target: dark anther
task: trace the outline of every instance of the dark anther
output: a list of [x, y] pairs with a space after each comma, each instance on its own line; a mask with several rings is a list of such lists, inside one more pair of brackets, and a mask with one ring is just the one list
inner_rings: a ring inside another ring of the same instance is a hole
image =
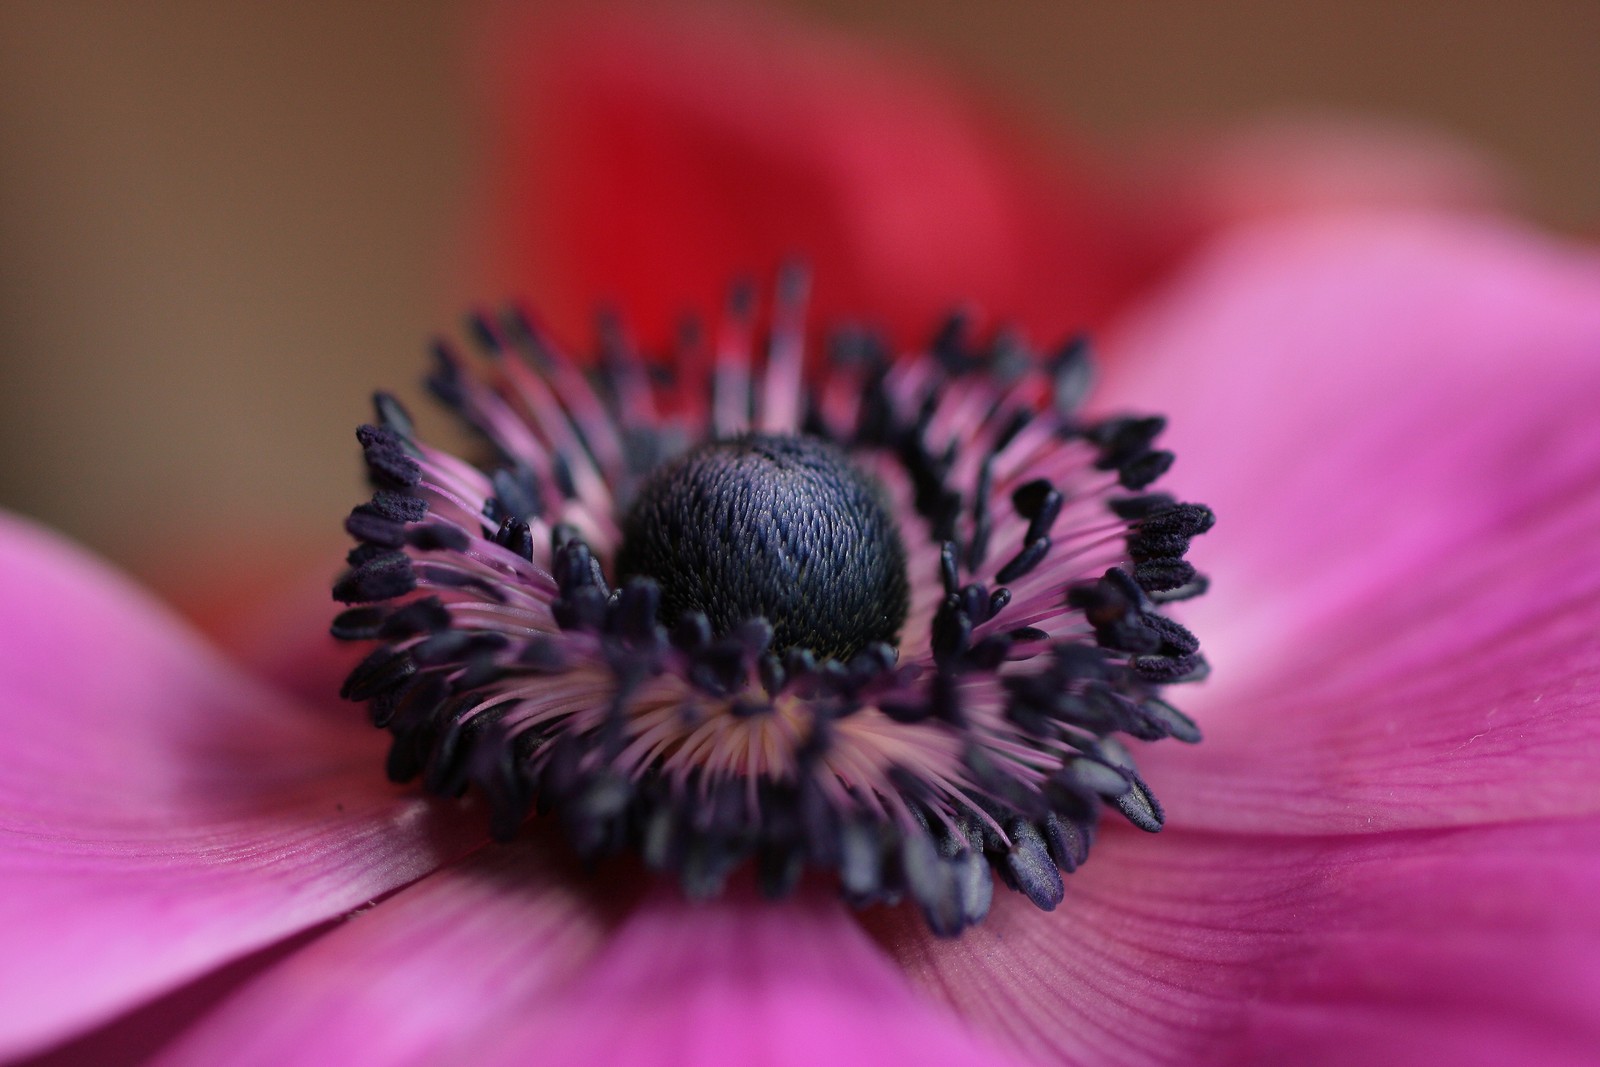
[[502, 467], [495, 470], [491, 477], [494, 494], [502, 509], [502, 513], [524, 520], [536, 518], [542, 514], [543, 506], [538, 484], [533, 472], [524, 466], [514, 469]]
[[417, 579], [410, 560], [403, 552], [393, 550], [374, 555], [348, 571], [335, 583], [333, 594], [335, 599], [348, 604], [379, 602], [403, 595], [416, 587]]
[[1150, 599], [1156, 603], [1166, 603], [1177, 602], [1195, 598], [1205, 593], [1209, 587], [1209, 579], [1203, 575], [1197, 574], [1189, 581], [1172, 589], [1160, 590], [1150, 590]]
[[946, 541], [941, 545], [940, 562], [941, 574], [944, 590], [947, 595], [955, 594], [959, 587], [959, 577], [957, 555], [957, 547], [954, 542]]
[[1025, 484], [1014, 491], [1012, 495], [1013, 507], [1020, 515], [1031, 520], [1040, 514], [1049, 496], [1055, 493], [1054, 485], [1046, 479], [1036, 479]]
[[1032, 518], [1024, 536], [1025, 543], [1036, 543], [1047, 538], [1063, 506], [1063, 498], [1060, 493], [1052, 490], [1045, 496], [1036, 513]]
[[1070, 874], [1088, 858], [1089, 836], [1085, 829], [1072, 820], [1061, 818], [1053, 812], [1046, 816], [1040, 827], [1051, 855], [1059, 869]]
[[381, 692], [397, 687], [415, 673], [416, 667], [409, 654], [382, 645], [366, 657], [352, 671], [341, 688], [340, 696], [344, 699], [357, 702], [367, 700]]
[[507, 515], [494, 536], [495, 543], [519, 555], [524, 559], [531, 561], [534, 548], [533, 537], [529, 524], [513, 515]]
[[767, 652], [757, 659], [757, 672], [763, 688], [770, 698], [775, 698], [782, 690], [787, 681], [787, 672], [779, 657]]
[[420, 481], [421, 473], [420, 465], [406, 452], [401, 438], [392, 430], [385, 427], [363, 425], [357, 429], [357, 438], [363, 449], [364, 458], [374, 482], [383, 487], [393, 489], [407, 489], [414, 486]]
[[519, 652], [516, 658], [517, 665], [539, 674], [561, 673], [570, 668], [570, 662], [560, 646], [548, 638], [540, 637], [529, 640]]
[[1159, 558], [1180, 558], [1186, 554], [1190, 547], [1190, 538], [1182, 535], [1154, 533], [1140, 529], [1137, 529], [1126, 538], [1130, 557], [1136, 562]]
[[689, 678], [700, 688], [714, 696], [721, 696], [733, 691], [741, 685], [747, 676], [748, 651], [736, 641], [717, 640], [699, 652], [690, 666]]
[[344, 610], [334, 620], [330, 629], [331, 635], [337, 639], [349, 641], [374, 639], [378, 637], [382, 626], [388, 614], [387, 609], [375, 607], [360, 607]]
[[501, 354], [503, 346], [487, 312], [476, 308], [465, 316], [464, 321], [469, 337], [485, 355], [494, 356]]
[[505, 603], [507, 594], [496, 582], [482, 575], [463, 571], [454, 567], [418, 562], [413, 567], [418, 584], [428, 584], [444, 588], [469, 589], [497, 603]]
[[932, 650], [936, 660], [941, 667], [951, 666], [966, 651], [970, 643], [972, 628], [972, 620], [960, 607], [958, 598], [953, 597], [946, 600], [936, 614], [932, 626]]
[[965, 665], [971, 668], [987, 671], [995, 670], [1004, 662], [1010, 651], [1012, 640], [1009, 636], [1002, 634], [993, 634], [983, 638], [966, 654]]
[[1111, 799], [1119, 797], [1128, 791], [1131, 784], [1127, 773], [1116, 767], [1092, 758], [1082, 757], [1070, 760], [1056, 776], [1057, 782], [1081, 794], [1092, 794]]
[[1140, 707], [1162, 731], [1165, 735], [1190, 744], [1197, 743], [1202, 739], [1199, 727], [1192, 719], [1164, 700], [1152, 696], [1145, 699]]
[[474, 633], [458, 630], [447, 630], [427, 637], [412, 648], [411, 655], [417, 664], [424, 667], [437, 666], [471, 658], [479, 653], [497, 651], [507, 646], [508, 640], [504, 635], [496, 633]]
[[1172, 558], [1140, 561], [1134, 565], [1133, 577], [1142, 589], [1153, 594], [1177, 589], [1194, 581], [1197, 575], [1194, 567], [1185, 560]]
[[1215, 524], [1215, 515], [1212, 510], [1204, 505], [1185, 503], [1170, 506], [1150, 514], [1140, 523], [1140, 532], [1154, 536], [1176, 536], [1191, 538], [1207, 532]]
[[848, 657], [870, 641], [895, 642], [909, 604], [904, 548], [878, 488], [830, 446], [811, 438], [752, 435], [702, 446], [657, 472], [646, 482], [625, 522], [617, 569], [621, 575], [647, 575], [661, 585], [663, 619], [674, 623], [687, 610], [704, 613], [716, 633], [726, 633], [749, 618], [770, 619], [776, 650], [804, 646], [823, 656]]
[[1143, 601], [1142, 591], [1125, 572], [1118, 568], [1112, 568], [1102, 578], [1090, 583], [1075, 585], [1068, 590], [1066, 601], [1068, 605], [1083, 612], [1088, 622], [1097, 628], [1117, 623], [1141, 608]]
[[1188, 655], [1199, 650], [1199, 642], [1193, 633], [1178, 623], [1163, 616], [1147, 613], [1142, 617], [1143, 623], [1160, 637], [1163, 654], [1177, 656]]
[[1086, 336], [1078, 335], [1067, 341], [1050, 361], [1053, 391], [1053, 405], [1057, 416], [1064, 420], [1070, 420], [1080, 408], [1093, 383], [1094, 371], [1090, 345]]
[[470, 537], [458, 527], [447, 523], [432, 523], [411, 527], [406, 536], [406, 542], [421, 550], [446, 550], [460, 552], [469, 548]]
[[1107, 503], [1110, 510], [1120, 518], [1131, 521], [1143, 519], [1158, 512], [1166, 510], [1176, 505], [1176, 499], [1167, 493], [1151, 493], [1127, 497], [1112, 498]]
[[1132, 460], [1149, 452], [1151, 445], [1165, 428], [1165, 419], [1159, 416], [1141, 417], [1128, 416], [1109, 419], [1089, 428], [1084, 435], [1101, 450], [1096, 465], [1101, 470], [1119, 469]]
[[367, 503], [354, 508], [345, 521], [345, 529], [355, 540], [392, 549], [401, 547], [407, 539], [404, 524], [385, 518]]
[[671, 638], [673, 645], [684, 651], [694, 653], [707, 646], [712, 640], [713, 634], [709, 620], [704, 613], [697, 611], [689, 611], [682, 614], [672, 629]]
[[1050, 537], [1041, 537], [1030, 542], [996, 574], [996, 581], [1003, 583], [1011, 583], [1031, 572], [1043, 559], [1051, 547]]
[[404, 438], [411, 438], [414, 434], [414, 426], [410, 416], [398, 399], [388, 392], [380, 391], [373, 394], [373, 405], [378, 424]]
[[973, 493], [972, 516], [972, 536], [968, 543], [966, 562], [968, 569], [975, 571], [982, 565], [987, 556], [992, 528], [992, 519], [989, 507], [989, 499], [992, 487], [993, 471], [993, 452], [983, 460]]
[[449, 343], [437, 338], [429, 348], [436, 365], [425, 381], [426, 386], [436, 399], [452, 410], [464, 412], [466, 403], [465, 375], [459, 357]]
[[407, 493], [388, 490], [379, 490], [368, 504], [362, 505], [374, 513], [392, 521], [404, 523], [419, 522], [426, 516], [428, 508], [426, 501]]
[[656, 582], [646, 578], [634, 578], [626, 582], [613, 603], [607, 623], [607, 631], [638, 647], [655, 643], [657, 615], [660, 601], [660, 590]]
[[1195, 653], [1181, 656], [1148, 655], [1135, 657], [1131, 664], [1135, 672], [1146, 681], [1156, 684], [1171, 684], [1183, 681], [1197, 681], [1209, 672], [1209, 666], [1202, 656]]
[[1026, 375], [1037, 362], [1037, 355], [1031, 348], [1022, 332], [1014, 328], [997, 330], [988, 347], [988, 373], [991, 379], [1000, 385], [1009, 385]]
[[438, 597], [427, 597], [409, 603], [394, 611], [383, 623], [379, 635], [388, 638], [403, 638], [425, 633], [433, 633], [448, 629], [451, 624], [450, 614]]
[[871, 642], [866, 645], [850, 659], [847, 666], [851, 674], [864, 679], [881, 674], [893, 668], [898, 657], [894, 647], [884, 642]]
[[972, 324], [969, 315], [963, 311], [956, 311], [947, 316], [937, 331], [930, 345], [930, 351], [948, 374], [954, 377], [967, 373], [979, 365], [980, 361], [973, 353], [971, 340]]
[[567, 499], [575, 499], [578, 495], [569, 462], [561, 452], [553, 451], [550, 456], [552, 480], [563, 497]]
[[1064, 897], [1065, 887], [1056, 863], [1051, 856], [1046, 841], [1037, 828], [1025, 820], [1017, 819], [1006, 826], [1006, 831], [1013, 844], [1005, 859], [1007, 872], [1020, 890], [1039, 908], [1046, 911], [1052, 911]]
[[1164, 814], [1160, 804], [1141, 779], [1130, 771], [1131, 788], [1111, 801], [1130, 822], [1139, 828], [1148, 832], [1158, 832], [1164, 824]]
[[989, 597], [987, 589], [979, 584], [969, 584], [957, 593], [961, 609], [972, 621], [976, 627], [989, 618]]
[[906, 724], [912, 724], [925, 721], [933, 715], [933, 709], [929, 704], [918, 701], [899, 701], [890, 700], [879, 702], [877, 706], [882, 713], [894, 721]]
[[1009, 419], [995, 439], [992, 452], [997, 453], [1003, 450], [1024, 429], [1031, 423], [1035, 414], [1027, 408], [1019, 408]]
[[1118, 466], [1120, 484], [1126, 488], [1134, 490], [1142, 489], [1166, 473], [1175, 459], [1174, 453], [1156, 450], [1143, 453]]

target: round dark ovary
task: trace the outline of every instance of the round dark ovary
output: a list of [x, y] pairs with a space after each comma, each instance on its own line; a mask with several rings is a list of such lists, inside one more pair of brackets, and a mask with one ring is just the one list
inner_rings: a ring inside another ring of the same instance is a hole
[[648, 576], [661, 586], [662, 621], [672, 626], [685, 612], [702, 611], [716, 633], [725, 633], [749, 619], [763, 617], [774, 627], [773, 649], [808, 648], [821, 657], [847, 658], [871, 642], [895, 643], [909, 607], [905, 549], [879, 486], [832, 446], [811, 437], [754, 434], [704, 445], [657, 470], [647, 481], [625, 520], [617, 567], [620, 577]]

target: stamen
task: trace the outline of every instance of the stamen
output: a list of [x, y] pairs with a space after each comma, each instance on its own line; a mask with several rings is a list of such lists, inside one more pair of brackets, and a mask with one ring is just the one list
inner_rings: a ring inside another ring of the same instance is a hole
[[872, 333], [846, 329], [808, 374], [803, 273], [788, 271], [766, 316], [749, 286], [736, 290], [713, 346], [686, 334], [668, 375], [635, 348], [618, 318], [604, 318], [595, 370], [569, 357], [532, 316], [514, 309], [468, 318], [480, 364], [439, 342], [428, 388], [489, 445], [481, 469], [417, 442], [411, 418], [390, 394], [376, 395], [377, 422], [357, 433], [376, 493], [345, 520], [357, 544], [333, 592], [350, 606], [332, 624], [340, 640], [378, 642], [343, 687], [394, 739], [387, 772], [448, 796], [475, 787], [489, 800], [493, 834], [510, 838], [532, 811], [559, 820], [575, 850], [594, 861], [627, 848], [698, 896], [715, 895], [734, 868], [750, 860], [765, 891], [783, 896], [807, 867], [830, 871], [856, 906], [912, 898], [936, 933], [953, 936], [988, 913], [994, 876], [1045, 910], [1058, 906], [1108, 807], [1144, 830], [1159, 830], [1164, 814], [1117, 738], [1199, 740], [1199, 729], [1161, 695], [1162, 687], [1206, 674], [1196, 637], [1159, 610], [1206, 587], [1184, 555], [1215, 520], [1208, 508], [1144, 490], [1171, 465], [1157, 417], [1081, 418], [1093, 368], [1081, 338], [1041, 360], [1014, 330], [984, 336], [968, 314], [946, 320], [924, 356], [895, 359]]

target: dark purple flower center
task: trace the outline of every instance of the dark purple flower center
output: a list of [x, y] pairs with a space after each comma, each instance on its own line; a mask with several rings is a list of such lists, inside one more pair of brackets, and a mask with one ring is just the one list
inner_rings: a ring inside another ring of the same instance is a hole
[[1160, 417], [1085, 418], [1081, 409], [1091, 370], [1081, 341], [1044, 355], [1005, 330], [983, 339], [962, 316], [951, 317], [925, 352], [897, 358], [864, 333], [844, 333], [825, 358], [807, 358], [803, 278], [782, 279], [767, 322], [743, 289], [709, 343], [690, 333], [666, 360], [646, 360], [616, 327], [604, 332], [599, 361], [575, 361], [532, 319], [516, 311], [471, 319], [477, 361], [440, 342], [429, 388], [488, 445], [477, 467], [428, 445], [393, 397], [377, 396], [377, 423], [358, 432], [375, 492], [345, 523], [357, 544], [333, 595], [351, 606], [333, 622], [336, 637], [377, 643], [343, 687], [393, 738], [387, 773], [447, 796], [475, 788], [488, 800], [494, 836], [511, 838], [535, 811], [559, 821], [574, 849], [591, 861], [627, 849], [698, 897], [716, 895], [734, 869], [751, 863], [768, 895], [790, 893], [806, 869], [829, 871], [854, 905], [913, 899], [935, 932], [951, 936], [985, 917], [996, 880], [1048, 911], [1064, 900], [1066, 876], [1085, 860], [1105, 808], [1153, 833], [1165, 816], [1120, 739], [1199, 741], [1198, 727], [1165, 699], [1166, 688], [1207, 674], [1197, 638], [1165, 611], [1207, 588], [1184, 555], [1214, 521], [1209, 509], [1148, 489], [1174, 460], [1157, 446]]
[[732, 440], [711, 442], [662, 467], [647, 480], [626, 518], [616, 567], [621, 578], [650, 577], [660, 588], [662, 621], [672, 626], [687, 612], [701, 612], [719, 637], [751, 619], [765, 618], [773, 625], [773, 651], [805, 647], [819, 656], [846, 659], [871, 642], [896, 643], [910, 601], [905, 551], [898, 528], [885, 506], [882, 489], [846, 460], [838, 449], [812, 437], [750, 434]]

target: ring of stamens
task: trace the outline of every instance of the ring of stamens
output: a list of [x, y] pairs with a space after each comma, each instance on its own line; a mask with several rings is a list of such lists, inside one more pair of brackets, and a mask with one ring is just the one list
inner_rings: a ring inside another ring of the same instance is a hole
[[[765, 891], [785, 894], [808, 866], [832, 871], [855, 904], [911, 897], [937, 933], [955, 934], [988, 912], [993, 874], [1046, 910], [1057, 905], [1109, 805], [1141, 829], [1158, 830], [1164, 816], [1118, 738], [1199, 740], [1196, 726], [1161, 697], [1161, 687], [1205, 675], [1196, 639], [1160, 609], [1205, 589], [1184, 552], [1213, 522], [1209, 510], [1145, 490], [1173, 459], [1153, 446], [1161, 419], [1082, 419], [1089, 362], [1080, 342], [1037, 360], [1009, 333], [979, 344], [964, 319], [952, 318], [925, 355], [892, 361], [866, 333], [841, 334], [825, 367], [805, 368], [803, 286], [793, 275], [782, 284], [758, 361], [753, 299], [739, 293], [713, 343], [686, 338], [669, 383], [610, 325], [596, 370], [584, 372], [524, 313], [474, 317], [471, 330], [486, 363], [478, 370], [440, 343], [430, 389], [480, 434], [490, 450], [477, 466], [425, 445], [395, 400], [380, 393], [377, 422], [358, 433], [377, 494], [346, 521], [359, 543], [334, 594], [352, 606], [334, 622], [337, 637], [379, 642], [344, 686], [394, 738], [388, 773], [450, 796], [475, 785], [489, 797], [495, 834], [510, 837], [535, 808], [559, 818], [576, 850], [591, 858], [630, 848], [699, 897], [716, 893], [735, 866], [754, 858]], [[773, 508], [738, 505], [707, 536], [719, 553], [748, 552], [717, 570], [693, 544], [706, 511], [683, 507], [671, 473], [709, 462], [714, 481], [736, 467], [752, 480], [736, 499], [763, 499], [775, 454], [826, 472], [798, 511], [764, 525]], [[779, 546], [751, 571], [756, 545]], [[674, 560], [697, 559], [688, 581]], [[804, 578], [806, 596], [785, 597]]]

